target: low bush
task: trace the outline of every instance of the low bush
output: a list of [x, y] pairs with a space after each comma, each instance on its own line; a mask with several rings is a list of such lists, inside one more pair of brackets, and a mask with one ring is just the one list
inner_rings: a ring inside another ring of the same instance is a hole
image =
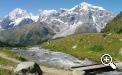
[[100, 51], [104, 50], [104, 47], [103, 46], [99, 44], [97, 44], [93, 45], [90, 49], [90, 50], [95, 51]]

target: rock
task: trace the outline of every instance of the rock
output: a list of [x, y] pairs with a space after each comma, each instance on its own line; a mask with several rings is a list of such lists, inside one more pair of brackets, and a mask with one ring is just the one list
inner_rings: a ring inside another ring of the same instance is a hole
[[72, 49], [76, 49], [77, 48], [77, 44], [75, 44], [72, 48]]
[[42, 75], [43, 72], [42, 71], [39, 66], [39, 65], [34, 62], [23, 62], [19, 64], [18, 64], [16, 68], [14, 70], [15, 74], [18, 75]]
[[79, 70], [73, 70], [72, 75], [85, 75], [85, 71]]
[[110, 34], [106, 34], [108, 35], [112, 35], [112, 33], [108, 33]]
[[122, 39], [118, 39], [121, 41], [122, 43]]

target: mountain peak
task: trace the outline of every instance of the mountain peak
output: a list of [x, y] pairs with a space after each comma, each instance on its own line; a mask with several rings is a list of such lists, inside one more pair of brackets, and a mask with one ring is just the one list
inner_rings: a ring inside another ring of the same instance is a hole
[[27, 11], [20, 8], [17, 8], [12, 11], [6, 16], [4, 18], [1, 22], [1, 26], [3, 29], [7, 29], [12, 28], [16, 26], [20, 26], [32, 23], [33, 22], [37, 21], [38, 17], [39, 16], [34, 16], [30, 13], [27, 12]]
[[76, 7], [71, 8], [71, 10], [76, 10], [77, 9], [82, 10], [86, 10], [86, 11], [91, 9], [104, 10], [106, 10], [102, 7], [98, 6], [91, 4], [90, 4], [86, 2], [84, 2], [80, 3], [81, 4], [74, 6]]
[[10, 12], [8, 16], [10, 16], [8, 17], [12, 19], [23, 18], [30, 18], [30, 15], [27, 11], [20, 8], [18, 8], [14, 9], [14, 10]]
[[86, 2], [83, 2], [79, 5], [92, 5]]
[[20, 8], [16, 8], [13, 10], [14, 12], [21, 11], [22, 12], [23, 11], [27, 11], [25, 10]]
[[83, 2], [79, 5], [83, 7], [86, 7], [84, 6], [89, 7], [101, 10], [106, 10], [102, 7], [91, 4], [87, 3], [88, 2]]

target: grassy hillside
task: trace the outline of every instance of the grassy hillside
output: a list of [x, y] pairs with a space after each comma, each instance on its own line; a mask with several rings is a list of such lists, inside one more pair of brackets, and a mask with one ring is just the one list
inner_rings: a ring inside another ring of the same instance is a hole
[[122, 35], [118, 34], [113, 34], [97, 33], [83, 33], [85, 34], [72, 35], [64, 38], [53, 40], [51, 40], [41, 45], [41, 47], [49, 49], [55, 51], [59, 51], [67, 53], [72, 55], [80, 59], [88, 58], [95, 61], [99, 62], [100, 60], [101, 55], [107, 53], [111, 54], [113, 56], [113, 60], [116, 61], [122, 61], [122, 58], [119, 53], [120, 52], [120, 48], [122, 48]]
[[112, 21], [110, 21], [102, 31], [103, 32], [107, 33], [105, 32], [110, 33], [122, 33], [122, 12], [116, 16]]

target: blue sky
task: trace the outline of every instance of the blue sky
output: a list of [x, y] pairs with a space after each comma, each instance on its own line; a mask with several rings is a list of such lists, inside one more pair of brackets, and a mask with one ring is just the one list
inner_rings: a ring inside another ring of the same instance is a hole
[[[56, 9], [56, 10], [60, 8], [71, 8], [76, 5], [81, 3], [85, 0], [0, 0], [0, 16], [3, 16], [7, 14], [11, 11], [16, 8], [20, 8], [25, 9], [28, 11], [33, 13], [36, 14], [38, 13], [40, 9], [44, 10], [45, 9]], [[122, 9], [122, 0], [86, 0], [87, 2], [95, 5], [103, 7], [111, 12], [115, 14], [119, 13]]]

